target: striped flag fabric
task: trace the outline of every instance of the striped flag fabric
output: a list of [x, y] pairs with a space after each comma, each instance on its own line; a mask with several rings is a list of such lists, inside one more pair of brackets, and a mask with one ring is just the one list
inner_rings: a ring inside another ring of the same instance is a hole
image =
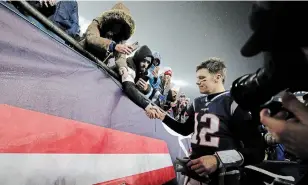
[[125, 184], [160, 185], [175, 177], [173, 166], [166, 143], [160, 140], [155, 139], [110, 129], [62, 118], [2, 104], [0, 110], [0, 184], [23, 184], [31, 182], [37, 184], [46, 184], [46, 181], [52, 181], [61, 177], [70, 184], [81, 185], [116, 185]]

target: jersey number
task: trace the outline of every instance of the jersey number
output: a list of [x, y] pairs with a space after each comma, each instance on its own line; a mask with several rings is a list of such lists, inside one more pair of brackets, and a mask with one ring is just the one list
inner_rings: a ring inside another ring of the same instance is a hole
[[198, 144], [204, 146], [218, 147], [219, 145], [219, 137], [209, 136], [206, 135], [209, 134], [213, 134], [219, 131], [219, 125], [220, 121], [218, 117], [216, 115], [210, 114], [205, 114], [200, 118], [200, 122], [203, 122], [207, 124], [209, 126], [207, 127], [202, 127], [201, 129], [197, 127], [200, 124], [197, 119], [197, 115], [199, 114], [196, 114], [195, 117], [195, 123], [194, 134], [193, 134], [191, 142], [195, 144]]

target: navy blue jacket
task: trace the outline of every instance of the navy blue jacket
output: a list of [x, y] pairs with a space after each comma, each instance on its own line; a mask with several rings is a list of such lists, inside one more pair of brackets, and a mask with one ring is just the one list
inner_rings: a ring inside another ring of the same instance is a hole
[[76, 1], [59, 1], [56, 6], [56, 8], [55, 12], [50, 18], [55, 24], [63, 30], [69, 35], [73, 37], [79, 35], [80, 29], [79, 22], [78, 9], [78, 5]]

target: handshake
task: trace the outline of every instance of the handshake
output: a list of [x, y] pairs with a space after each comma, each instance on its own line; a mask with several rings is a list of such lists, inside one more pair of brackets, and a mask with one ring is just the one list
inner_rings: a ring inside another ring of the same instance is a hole
[[160, 108], [159, 107], [155, 105], [150, 104], [145, 108], [146, 114], [150, 119], [157, 119], [164, 120], [164, 119], [166, 115], [165, 111]]

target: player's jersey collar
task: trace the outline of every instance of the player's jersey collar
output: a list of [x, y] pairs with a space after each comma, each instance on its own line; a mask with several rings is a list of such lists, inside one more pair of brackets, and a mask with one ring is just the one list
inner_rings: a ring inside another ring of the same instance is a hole
[[208, 101], [212, 101], [218, 98], [219, 97], [223, 96], [224, 95], [229, 94], [229, 91], [223, 91], [223, 92], [212, 94], [206, 96], [206, 100]]

